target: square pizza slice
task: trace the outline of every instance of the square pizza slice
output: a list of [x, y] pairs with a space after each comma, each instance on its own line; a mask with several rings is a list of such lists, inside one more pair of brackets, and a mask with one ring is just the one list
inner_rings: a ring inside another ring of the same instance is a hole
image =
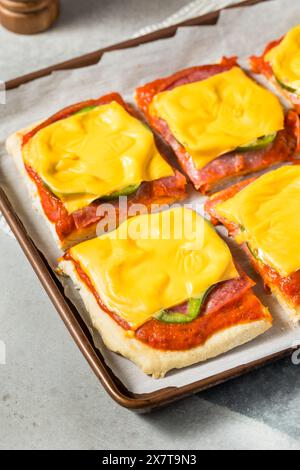
[[135, 363], [146, 373], [156, 378], [163, 377], [169, 370], [182, 368], [222, 354], [253, 339], [267, 331], [272, 325], [271, 315], [252, 291], [254, 283], [235, 263], [228, 247], [209, 222], [192, 210], [180, 207], [153, 214], [144, 214], [128, 219], [114, 231], [72, 247], [61, 259], [59, 265], [60, 274], [70, 277], [79, 291], [88, 312], [91, 326], [100, 333], [105, 345], [111, 350], [122, 355]]
[[[48, 119], [30, 128], [16, 133], [7, 140], [7, 150], [14, 158], [29, 186], [33, 202], [45, 217], [60, 247], [65, 249], [81, 241], [95, 236], [98, 222], [108, 216], [103, 209], [107, 202], [114, 207], [116, 218], [120, 218], [119, 196], [127, 196], [127, 211], [135, 204], [142, 204], [147, 207], [172, 203], [186, 198], [186, 178], [170, 165], [158, 147], [153, 134], [137, 117], [133, 109], [116, 92], [97, 99], [79, 103], [64, 109]], [[123, 210], [122, 217], [126, 218], [128, 213]]]
[[205, 194], [216, 191], [235, 177], [256, 172], [281, 162], [291, 160], [296, 152], [299, 142], [299, 116], [292, 110], [285, 116], [284, 109], [276, 96], [255, 82], [239, 67], [235, 58], [224, 58], [219, 64], [188, 68], [168, 77], [160, 79], [140, 87], [136, 91], [136, 101], [152, 127], [173, 149], [182, 167], [193, 183], [196, 189]]
[[300, 24], [293, 28], [283, 37], [268, 44], [263, 52], [262, 56], [253, 56], [249, 59], [253, 73], [265, 75], [269, 82], [273, 84], [283, 97], [287, 99], [297, 112], [300, 113], [300, 65], [299, 61], [300, 53]]
[[222, 223], [247, 254], [253, 266], [261, 276], [265, 284], [276, 297], [291, 320], [297, 323], [300, 319], [300, 225], [299, 211], [300, 205], [300, 165], [288, 165], [272, 171], [258, 178], [250, 179], [215, 194], [206, 204], [206, 209], [215, 224]]

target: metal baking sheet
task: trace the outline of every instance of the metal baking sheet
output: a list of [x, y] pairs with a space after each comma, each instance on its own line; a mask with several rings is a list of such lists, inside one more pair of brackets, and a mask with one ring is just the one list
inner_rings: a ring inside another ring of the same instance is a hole
[[[149, 411], [155, 408], [166, 405], [176, 400], [201, 391], [233, 378], [292, 353], [292, 349], [288, 349], [249, 364], [238, 367], [214, 376], [185, 386], [164, 388], [152, 393], [144, 394], [135, 394], [130, 392], [113, 373], [106, 364], [101, 354], [94, 344], [90, 333], [77, 310], [64, 294], [63, 288], [57, 279], [42, 253], [36, 247], [27, 233], [25, 228], [5, 193], [4, 189], [0, 187], [0, 209], [54, 305], [73, 338], [103, 386], [115, 401], [126, 408], [137, 411]], [[12, 89], [41, 77], [46, 76], [56, 70], [70, 69], [92, 65], [99, 61], [104, 53], [135, 46], [174, 35], [178, 27], [184, 25], [205, 25], [217, 23], [219, 12], [215, 12], [204, 16], [192, 19], [185, 23], [167, 28], [148, 35], [119, 44], [85, 55], [62, 64], [55, 65], [46, 69], [6, 82], [6, 89]], [[240, 5], [249, 6], [266, 0], [248, 0]]]

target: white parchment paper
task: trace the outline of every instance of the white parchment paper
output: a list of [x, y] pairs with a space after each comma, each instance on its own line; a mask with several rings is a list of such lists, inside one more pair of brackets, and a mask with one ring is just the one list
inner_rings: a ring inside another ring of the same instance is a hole
[[[293, 0], [275, 0], [255, 7], [224, 12], [218, 25], [212, 26], [185, 28], [180, 29], [174, 38], [163, 40], [126, 50], [113, 52], [105, 55], [100, 64], [87, 68], [70, 71], [58, 72], [20, 87], [7, 93], [7, 104], [0, 107], [1, 118], [0, 127], [0, 180], [32, 239], [45, 255], [52, 267], [56, 267], [56, 261], [60, 254], [43, 220], [33, 210], [24, 185], [4, 147], [4, 142], [9, 134], [31, 123], [44, 118], [65, 106], [84, 99], [94, 98], [111, 91], [120, 91], [128, 101], [132, 101], [133, 93], [136, 86], [153, 79], [192, 65], [218, 61], [222, 55], [240, 55], [242, 63], [246, 64], [246, 57], [254, 52], [260, 52], [267, 41], [279, 36], [296, 23], [300, 23], [300, 4]], [[292, 328], [281, 316], [281, 311], [277, 303], [264, 294], [261, 282], [245, 262], [240, 250], [230, 243], [235, 254], [248, 271], [258, 282], [256, 290], [260, 297], [270, 308], [275, 320], [273, 329], [248, 345], [239, 348], [211, 361], [168, 374], [165, 379], [155, 380], [146, 376], [131, 362], [110, 352], [102, 344], [97, 334], [94, 341], [102, 352], [108, 364], [130, 391], [138, 393], [145, 393], [172, 386], [179, 387], [253, 361], [291, 347], [300, 344], [300, 327]], [[66, 287], [66, 292], [85, 318], [86, 313], [73, 287], [69, 283]], [[200, 212], [204, 198], [193, 192], [190, 199]]]
[[242, 0], [194, 0], [183, 7], [175, 13], [170, 16], [163, 21], [162, 22], [146, 26], [135, 33], [133, 37], [138, 37], [169, 26], [174, 24], [178, 24], [189, 19], [215, 11], [226, 7], [230, 5], [239, 4]]

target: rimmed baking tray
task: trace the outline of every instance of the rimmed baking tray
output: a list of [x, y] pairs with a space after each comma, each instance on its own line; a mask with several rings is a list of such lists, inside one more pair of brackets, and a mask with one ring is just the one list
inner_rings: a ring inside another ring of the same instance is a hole
[[[90, 333], [77, 310], [65, 295], [63, 289], [43, 255], [37, 248], [32, 241], [4, 191], [0, 187], [0, 209], [51, 300], [70, 333], [96, 375], [105, 389], [114, 400], [122, 406], [135, 411], [149, 411], [190, 395], [204, 390], [248, 372], [254, 369], [292, 353], [293, 349], [288, 349], [281, 352], [235, 368], [211, 377], [180, 387], [170, 387], [146, 394], [136, 394], [129, 391], [112, 372], [105, 362], [99, 350], [95, 347]], [[70, 69], [92, 65], [98, 62], [104, 53], [120, 49], [124, 49], [160, 39], [170, 37], [175, 34], [178, 27], [183, 26], [191, 26], [215, 24], [219, 17], [219, 12], [214, 12], [147, 35], [142, 37], [123, 42], [45, 69], [6, 82], [6, 89], [13, 89], [23, 84], [48, 75], [52, 72], [58, 70]], [[240, 3], [239, 6], [248, 6], [269, 0], [250, 0]]]

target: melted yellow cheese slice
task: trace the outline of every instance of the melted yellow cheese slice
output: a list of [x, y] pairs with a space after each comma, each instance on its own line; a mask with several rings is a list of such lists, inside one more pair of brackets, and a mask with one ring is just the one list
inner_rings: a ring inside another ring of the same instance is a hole
[[241, 227], [241, 231], [238, 241], [242, 243], [246, 241], [250, 244], [250, 247], [258, 253], [258, 257], [264, 262], [275, 269], [284, 277], [300, 270], [300, 219], [299, 215], [300, 203], [300, 166], [286, 166], [264, 175], [238, 193], [232, 198], [216, 206], [217, 213], [228, 220], [233, 222]]
[[258, 85], [252, 80], [238, 67], [234, 67], [230, 71], [218, 74], [204, 81], [183, 85], [156, 95], [152, 103], [150, 113], [166, 121], [174, 136], [193, 158], [197, 169], [201, 169], [212, 160], [241, 146], [246, 145], [261, 137], [275, 133], [284, 127], [284, 111], [279, 101], [272, 93]]
[[271, 64], [274, 74], [278, 80], [284, 84], [289, 86], [300, 92], [300, 25], [299, 25], [289, 31], [280, 44], [268, 52], [265, 58]]
[[122, 190], [131, 185], [138, 185], [144, 181], [150, 181], [173, 175], [173, 170], [160, 154], [156, 146], [152, 132], [142, 123], [137, 119], [133, 117], [116, 101], [106, 105], [101, 105], [88, 112], [76, 114], [68, 118], [58, 121], [39, 131], [23, 148], [23, 160], [34, 169], [53, 193], [63, 201], [69, 213], [73, 212], [87, 205], [97, 199]]
[[182, 207], [155, 214], [141, 215], [127, 220], [116, 230], [100, 237], [71, 248], [70, 253], [73, 259], [79, 263], [89, 277], [104, 303], [111, 311], [115, 312], [135, 329], [162, 310], [178, 305], [192, 297], [196, 297], [218, 282], [238, 277], [229, 248], [213, 229], [211, 225], [195, 212]]

